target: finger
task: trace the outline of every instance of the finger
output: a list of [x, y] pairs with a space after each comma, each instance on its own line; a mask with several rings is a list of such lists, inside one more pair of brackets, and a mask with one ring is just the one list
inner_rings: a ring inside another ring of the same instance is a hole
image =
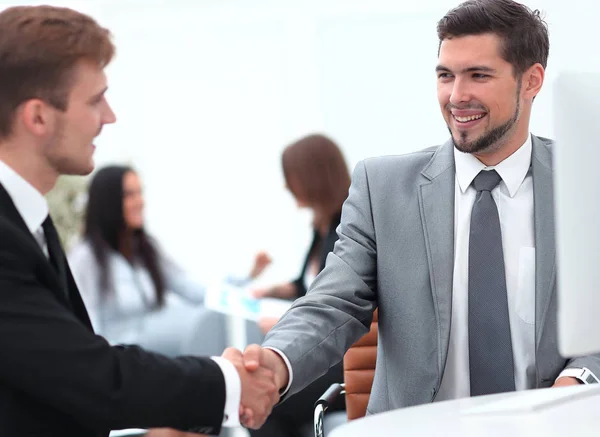
[[246, 409], [246, 411], [244, 415], [244, 420], [242, 424], [246, 427], [252, 429], [257, 429], [256, 424], [256, 420], [253, 413], [251, 409]]
[[274, 406], [279, 402], [280, 398], [279, 394], [276, 391], [273, 396], [272, 394], [271, 401], [273, 406]]
[[245, 426], [248, 421], [248, 420], [252, 418], [252, 414], [251, 409], [248, 408], [243, 406], [240, 406], [240, 423]]
[[261, 363], [261, 358], [263, 351], [260, 345], [254, 344], [247, 347], [244, 352], [243, 357], [244, 365], [248, 371], [253, 371], [259, 368]]
[[238, 359], [241, 357], [242, 353], [237, 349], [232, 347], [228, 347], [230, 348], [225, 349], [222, 355], [222, 357], [230, 360], [234, 359]]

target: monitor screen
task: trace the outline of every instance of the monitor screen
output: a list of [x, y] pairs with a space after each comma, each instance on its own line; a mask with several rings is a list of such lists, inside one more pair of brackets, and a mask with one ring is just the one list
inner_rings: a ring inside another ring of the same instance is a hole
[[558, 340], [560, 353], [568, 357], [600, 352], [600, 72], [565, 72], [558, 76], [553, 88], [553, 116], [556, 144], [553, 149], [554, 181], [556, 221], [558, 308]]

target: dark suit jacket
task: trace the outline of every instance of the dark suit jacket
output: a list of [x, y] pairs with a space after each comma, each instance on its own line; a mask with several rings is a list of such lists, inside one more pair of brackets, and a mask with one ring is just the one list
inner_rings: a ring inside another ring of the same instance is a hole
[[0, 436], [106, 437], [111, 429], [157, 427], [166, 426], [218, 435], [222, 423], [225, 398], [225, 385], [223, 375], [217, 364], [208, 358], [186, 357], [171, 359], [130, 346], [110, 346], [106, 340], [94, 334], [84, 305], [69, 269], [62, 279], [34, 239], [4, 188], [0, 184]]
[[313, 254], [315, 250], [319, 250], [320, 267], [319, 272], [325, 267], [327, 256], [333, 249], [338, 237], [336, 230], [340, 223], [341, 217], [341, 212], [334, 216], [328, 232], [325, 238], [322, 238], [317, 228], [313, 230], [313, 239], [309, 250], [307, 254], [299, 277], [293, 281], [296, 288], [297, 297], [301, 297], [305, 295], [307, 291], [304, 281], [304, 276]]

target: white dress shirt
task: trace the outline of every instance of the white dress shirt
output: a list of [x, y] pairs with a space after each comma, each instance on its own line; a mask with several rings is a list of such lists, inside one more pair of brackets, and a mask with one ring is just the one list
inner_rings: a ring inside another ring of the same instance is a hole
[[[5, 163], [0, 160], [0, 182], [11, 198], [17, 210], [23, 219], [27, 227], [41, 247], [44, 252], [48, 257], [46, 241], [42, 225], [49, 212], [45, 197], [35, 188]], [[223, 426], [239, 426], [239, 407], [241, 395], [241, 382], [237, 371], [232, 363], [222, 357], [210, 357], [219, 365], [224, 376], [226, 388], [226, 399]]]
[[506, 280], [509, 319], [512, 343], [515, 384], [515, 390], [533, 389], [536, 385], [535, 362], [535, 250], [533, 182], [531, 170], [532, 142], [531, 135], [528, 135], [526, 142], [513, 154], [495, 166], [487, 167], [473, 155], [454, 150], [456, 173], [455, 190], [454, 253], [452, 312], [448, 354], [444, 373], [436, 401], [461, 398], [470, 396], [470, 382], [468, 342], [468, 254], [471, 214], [477, 191], [471, 184], [481, 170], [496, 170], [503, 180], [491, 193], [497, 207], [501, 228]]
[[471, 184], [480, 171], [495, 169], [502, 179], [498, 186], [492, 190], [492, 196], [497, 206], [501, 229], [506, 279], [509, 318], [512, 342], [516, 390], [535, 388], [535, 247], [533, 205], [533, 182], [530, 168], [532, 148], [531, 135], [516, 152], [494, 167], [487, 167], [473, 155], [454, 150], [456, 171], [455, 190], [454, 261], [451, 328], [448, 353], [445, 370], [436, 401], [466, 397], [470, 396], [470, 381], [468, 343], [468, 254], [471, 214], [477, 191]]
[[[454, 264], [451, 324], [448, 355], [440, 388], [434, 401], [456, 399], [470, 396], [470, 379], [468, 345], [468, 254], [471, 213], [477, 191], [470, 184], [481, 170], [496, 170], [503, 180], [492, 192], [492, 196], [497, 205], [501, 228], [506, 277], [507, 295], [513, 354], [516, 391], [535, 388], [535, 248], [533, 183], [531, 171], [532, 140], [530, 134], [525, 143], [514, 153], [496, 166], [487, 167], [473, 155], [454, 150], [456, 171], [454, 237]], [[281, 355], [287, 366], [290, 378], [285, 391], [291, 386], [292, 370], [288, 359], [279, 349], [271, 348]], [[558, 377], [565, 376], [573, 372], [563, 371]]]

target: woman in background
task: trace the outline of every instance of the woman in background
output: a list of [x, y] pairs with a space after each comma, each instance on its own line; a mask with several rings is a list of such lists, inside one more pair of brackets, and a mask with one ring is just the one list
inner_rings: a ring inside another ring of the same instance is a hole
[[[305, 295], [310, 285], [319, 272], [324, 268], [327, 256], [332, 250], [338, 238], [336, 229], [340, 222], [342, 205], [347, 197], [350, 184], [350, 175], [341, 150], [332, 140], [322, 135], [315, 134], [303, 138], [286, 147], [282, 155], [282, 166], [287, 189], [291, 192], [299, 208], [309, 208], [312, 212], [313, 239], [298, 279], [289, 282], [260, 289], [254, 290], [253, 295], [258, 298], [269, 297], [288, 299], [296, 299]], [[260, 430], [250, 432], [253, 437], [275, 437], [312, 435], [313, 404], [332, 383], [339, 383], [343, 381], [343, 367], [341, 363], [315, 382], [274, 409], [272, 414]], [[265, 334], [278, 320], [273, 318], [264, 318], [258, 322], [261, 329]], [[345, 409], [343, 396], [338, 401], [329, 407], [329, 411]]]
[[[94, 176], [90, 185], [83, 239], [69, 254], [69, 263], [96, 332], [114, 344], [135, 344], [171, 356], [189, 352], [186, 348], [193, 343], [200, 344], [201, 350], [220, 355], [226, 345], [223, 316], [203, 308], [205, 287], [190, 278], [161, 252], [157, 244], [144, 230], [144, 201], [141, 182], [137, 173], [130, 167], [114, 165], [100, 169]], [[251, 276], [258, 275], [264, 266], [260, 264], [264, 256], [259, 255]], [[171, 294], [176, 294], [182, 299], [172, 299]]]

